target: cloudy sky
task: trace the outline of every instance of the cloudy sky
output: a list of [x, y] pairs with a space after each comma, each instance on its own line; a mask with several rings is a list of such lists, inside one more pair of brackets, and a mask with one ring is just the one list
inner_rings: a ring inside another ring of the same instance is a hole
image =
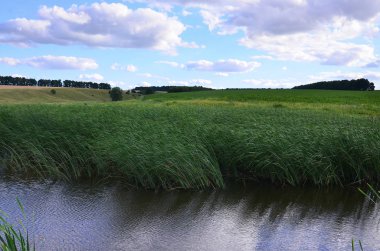
[[89, 0], [36, 0], [32, 1], [18, 0], [4, 0], [0, 12], [0, 74], [38, 78], [84, 80], [107, 82], [125, 88], [144, 85], [200, 85], [218, 88], [285, 88], [321, 80], [367, 78], [380, 88], [380, 0], [374, 0], [127, 0], [96, 2]]

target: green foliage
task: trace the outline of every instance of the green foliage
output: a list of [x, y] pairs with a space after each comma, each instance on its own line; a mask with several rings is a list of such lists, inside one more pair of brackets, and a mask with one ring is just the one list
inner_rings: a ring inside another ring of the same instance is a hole
[[111, 88], [110, 84], [106, 83], [101, 83], [87, 82], [67, 80], [63, 81], [59, 80], [41, 79], [37, 81], [38, 80], [32, 79], [27, 79], [22, 77], [0, 76], [0, 85], [21, 86], [27, 86], [50, 87], [62, 87], [81, 88], [104, 89], [111, 89]]
[[[376, 201], [380, 199], [380, 191], [376, 190], [373, 186], [367, 183], [368, 188], [369, 190], [368, 192], [364, 192], [361, 188], [358, 189], [360, 193], [364, 195], [366, 197], [371, 201], [374, 203], [376, 203]], [[356, 250], [355, 249], [355, 242], [353, 238], [352, 240], [352, 251]], [[360, 249], [362, 251], [364, 250], [362, 244], [360, 240], [358, 241]]]
[[294, 87], [293, 89], [315, 89], [334, 90], [349, 90], [370, 91], [374, 91], [375, 88], [374, 83], [370, 82], [366, 79], [361, 78], [363, 79], [351, 80], [346, 80], [326, 81], [320, 82], [304, 85]]
[[[3, 251], [26, 251], [35, 250], [35, 247], [30, 243], [28, 231], [26, 229], [21, 220], [20, 221], [20, 225], [23, 231], [16, 229], [14, 225], [10, 224], [7, 218], [7, 215], [0, 210], [0, 249]], [[24, 218], [26, 220], [25, 212], [21, 203], [17, 198], [17, 202]]]
[[142, 102], [134, 102], [80, 105], [56, 105], [2, 106], [0, 110], [0, 152], [10, 172], [29, 174], [33, 172], [39, 176], [73, 181], [84, 178], [94, 179], [116, 177], [135, 187], [154, 188], [162, 187], [166, 189], [220, 187], [224, 187], [224, 178], [268, 180], [274, 183], [300, 185], [307, 183], [318, 185], [339, 185], [365, 181], [378, 182], [380, 178], [380, 118], [306, 109], [276, 108], [272, 106], [264, 107], [253, 106], [182, 104]]
[[149, 87], [137, 87], [132, 90], [132, 92], [140, 91], [141, 93], [146, 95], [155, 93], [156, 92], [166, 92], [171, 93], [184, 92], [203, 91], [212, 90], [211, 88], [207, 88], [200, 86], [151, 86]]
[[50, 91], [52, 95], [55, 95], [56, 94], [56, 90], [54, 89], [53, 89]]
[[119, 101], [123, 100], [123, 92], [121, 88], [117, 87], [113, 87], [110, 92], [111, 100], [114, 101]]

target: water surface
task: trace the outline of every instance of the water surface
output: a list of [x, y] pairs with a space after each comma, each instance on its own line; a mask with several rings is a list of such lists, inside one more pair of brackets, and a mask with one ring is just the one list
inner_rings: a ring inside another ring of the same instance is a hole
[[38, 250], [351, 250], [351, 239], [362, 240], [365, 250], [380, 250], [379, 207], [369, 202], [354, 189], [285, 188], [261, 185], [231, 186], [225, 191], [171, 191], [167, 192], [141, 191], [131, 191], [117, 185], [90, 185], [86, 184], [72, 185], [62, 183], [5, 179], [0, 181], [0, 208], [12, 215], [14, 220], [21, 216], [17, 207], [16, 196], [22, 201], [28, 215], [27, 226], [34, 238]]

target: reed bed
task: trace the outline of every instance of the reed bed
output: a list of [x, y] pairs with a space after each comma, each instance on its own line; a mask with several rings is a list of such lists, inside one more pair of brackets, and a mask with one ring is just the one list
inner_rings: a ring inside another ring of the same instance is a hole
[[136, 101], [113, 104], [98, 104], [0, 105], [0, 152], [6, 171], [18, 174], [36, 175], [46, 178], [62, 179], [71, 182], [81, 179], [119, 179], [132, 186], [150, 189], [160, 188], [167, 189], [201, 189], [210, 187], [219, 188], [225, 186], [225, 180], [230, 178], [242, 180], [250, 179], [297, 186], [306, 184], [323, 185], [342, 185], [366, 182], [377, 183], [380, 179], [380, 117], [332, 112], [324, 110], [298, 109], [290, 109], [285, 106], [234, 106], [236, 105], [147, 102]]

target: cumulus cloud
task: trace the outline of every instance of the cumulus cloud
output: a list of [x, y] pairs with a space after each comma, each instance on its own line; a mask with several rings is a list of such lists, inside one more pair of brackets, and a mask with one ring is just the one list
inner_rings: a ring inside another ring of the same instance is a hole
[[183, 42], [180, 36], [187, 28], [175, 17], [171, 17], [166, 14], [147, 8], [141, 8], [134, 10], [121, 3], [104, 3], [94, 3], [90, 5], [73, 5], [67, 9], [57, 6], [52, 7], [42, 6], [39, 10], [39, 19], [34, 19], [18, 18], [9, 20], [0, 24], [0, 43], [10, 43], [24, 46], [32, 44], [57, 44], [61, 45], [82, 44], [89, 46], [104, 47], [133, 48], [146, 48], [174, 53], [176, 47], [180, 46], [189, 47], [196, 47], [195, 43]]
[[[240, 39], [240, 44], [249, 48], [261, 50], [277, 59], [303, 61], [315, 61], [323, 64], [336, 65], [359, 66], [373, 65], [378, 59], [370, 40], [379, 33], [380, 1], [370, 0], [270, 0], [216, 0], [212, 1], [204, 0], [149, 0], [150, 3], [156, 2], [177, 4], [186, 8], [198, 8], [205, 24], [210, 30], [222, 35], [227, 35], [242, 32], [246, 35]], [[369, 41], [355, 41], [355, 38], [369, 37]]]
[[122, 65], [117, 63], [113, 63], [115, 64], [112, 64], [110, 68], [115, 71], [123, 71], [134, 72], [138, 71], [138, 68], [134, 65], [128, 64], [130, 65]]
[[6, 57], [0, 59], [0, 63], [4, 63], [10, 65], [10, 66], [25, 65], [36, 68], [47, 69], [62, 69], [85, 70], [90, 70], [97, 69], [98, 65], [94, 59], [87, 58], [83, 58], [64, 56], [56, 56], [48, 55], [46, 56], [40, 56], [28, 58], [19, 59]]
[[228, 59], [226, 60], [221, 60], [213, 62], [211, 61], [206, 60], [190, 61], [185, 64], [186, 68], [191, 70], [208, 71], [223, 73], [249, 72], [261, 66], [261, 63], [254, 61], [245, 61], [234, 59]]
[[93, 74], [80, 74], [79, 77], [81, 80], [96, 81], [96, 82], [104, 80], [104, 77], [102, 75], [95, 73]]

